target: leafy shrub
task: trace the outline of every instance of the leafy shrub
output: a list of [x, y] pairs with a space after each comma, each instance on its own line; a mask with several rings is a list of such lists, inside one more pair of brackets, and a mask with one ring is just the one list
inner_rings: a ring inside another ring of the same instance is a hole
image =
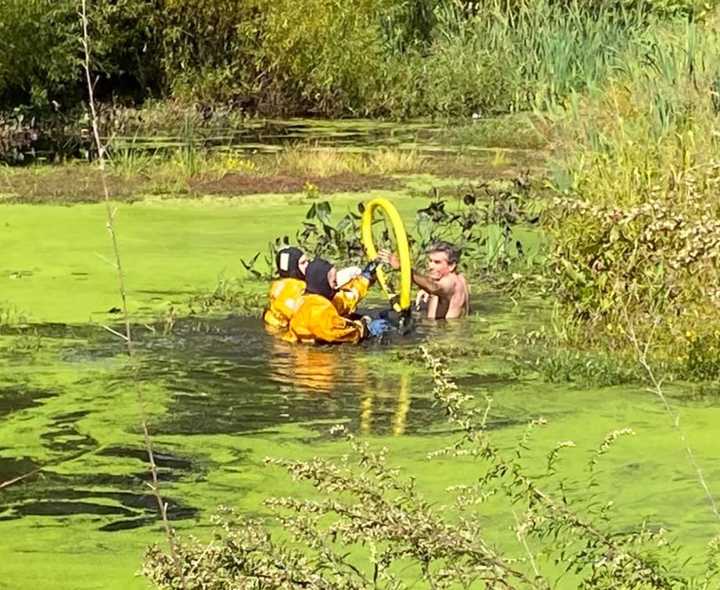
[[49, 100], [61, 98], [63, 92], [73, 91], [78, 80], [79, 44], [76, 35], [79, 25], [76, 8], [72, 0], [1, 0], [0, 5], [0, 98], [0, 103], [15, 105], [31, 102], [36, 105], [45, 106]]
[[715, 380], [720, 378], [720, 331], [716, 330], [713, 332], [704, 334], [699, 336], [691, 331], [687, 333], [687, 337], [688, 343], [685, 363], [688, 374], [694, 378], [700, 380]]
[[[28, 104], [41, 111], [50, 109], [52, 103], [58, 108], [72, 108], [84, 95], [80, 56], [78, 4], [75, 0], [1, 0], [0, 8], [0, 106]], [[159, 89], [159, 68], [156, 19], [160, 13], [160, 0], [118, 0], [114, 2], [89, 2], [96, 73], [100, 76], [98, 88], [101, 97], [109, 94], [134, 96], [140, 99]]]
[[24, 160], [24, 152], [31, 149], [39, 137], [39, 132], [35, 125], [34, 119], [27, 120], [22, 112], [16, 112], [11, 116], [5, 117], [0, 114], [0, 162], [7, 162], [11, 163]]
[[264, 112], [303, 112], [329, 115], [351, 110], [361, 113], [377, 79], [376, 72], [382, 49], [378, 19], [381, 0], [368, 0], [351, 4], [320, 0], [306, 2], [255, 0], [248, 2], [236, 0], [216, 0], [209, 2], [194, 0], [174, 0], [169, 2], [163, 32], [165, 73], [176, 93], [206, 102], [229, 101], [250, 110]]
[[[290, 114], [463, 117], [476, 113], [500, 113], [563, 103], [572, 92], [589, 88], [603, 80], [613, 68], [625, 65], [616, 58], [632, 40], [642, 37], [648, 29], [663, 27], [656, 20], [705, 16], [705, 4], [697, 0], [616, 0], [612, 3], [547, 0], [484, 0], [480, 2], [429, 0], [364, 0], [352, 3], [329, 0], [120, 0], [89, 3], [100, 98], [114, 96], [141, 101], [154, 96], [176, 97], [209, 112], [218, 104], [253, 113]], [[79, 59], [77, 14], [74, 0], [2, 0], [0, 27], [0, 105], [32, 104], [46, 109], [51, 105], [76, 106], [84, 94]]]
[[[720, 37], [687, 24], [671, 37], [640, 44], [626, 57], [627, 67], [616, 74], [603, 90], [579, 101], [563, 115], [566, 141], [565, 176], [556, 184], [564, 194], [545, 218], [553, 237], [552, 272], [555, 290], [570, 316], [586, 324], [585, 337], [612, 343], [618, 347], [629, 346], [629, 329], [644, 339], [652, 337], [665, 353], [682, 359], [688, 353], [684, 334], [690, 331], [704, 337], [717, 329], [720, 303], [720, 203], [714, 193], [720, 178], [717, 154], [717, 121], [711, 88], [717, 78], [716, 65], [705, 58], [720, 49]], [[650, 66], [642, 69], [633, 65], [639, 59], [636, 52], [642, 52]]]
[[531, 184], [528, 178], [521, 176], [510, 182], [482, 183], [477, 186], [469, 186], [459, 199], [446, 199], [437, 194], [429, 206], [417, 210], [414, 237], [414, 251], [417, 258], [421, 258], [430, 244], [440, 240], [449, 241], [461, 249], [462, 255], [461, 265], [464, 270], [474, 274], [526, 269], [540, 261], [537, 249], [531, 250], [517, 231], [520, 227], [535, 220], [534, 209], [530, 195]]

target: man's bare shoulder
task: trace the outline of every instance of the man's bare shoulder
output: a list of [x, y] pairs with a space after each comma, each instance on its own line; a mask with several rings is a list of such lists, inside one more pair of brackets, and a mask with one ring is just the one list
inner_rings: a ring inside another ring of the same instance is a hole
[[442, 278], [439, 283], [450, 290], [454, 292], [460, 290], [464, 291], [468, 288], [468, 284], [464, 274], [451, 273]]
[[457, 280], [457, 276], [453, 273], [451, 273], [437, 280], [437, 284], [440, 288], [444, 296], [450, 296], [456, 291], [458, 283]]
[[468, 291], [470, 290], [470, 286], [464, 274], [457, 274], [456, 277], [457, 282], [456, 284]]

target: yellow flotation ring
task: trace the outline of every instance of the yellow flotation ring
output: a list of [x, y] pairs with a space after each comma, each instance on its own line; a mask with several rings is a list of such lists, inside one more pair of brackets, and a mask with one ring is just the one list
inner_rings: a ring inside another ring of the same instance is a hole
[[408, 240], [403, 222], [397, 210], [389, 200], [382, 198], [376, 198], [367, 203], [363, 213], [361, 230], [362, 234], [362, 239], [367, 255], [370, 260], [377, 258], [378, 252], [374, 242], [372, 228], [374, 210], [380, 210], [389, 222], [393, 232], [400, 262], [400, 278], [399, 293], [395, 293], [390, 289], [387, 278], [381, 267], [377, 269], [378, 282], [392, 303], [396, 312], [405, 312], [411, 308], [411, 260]]

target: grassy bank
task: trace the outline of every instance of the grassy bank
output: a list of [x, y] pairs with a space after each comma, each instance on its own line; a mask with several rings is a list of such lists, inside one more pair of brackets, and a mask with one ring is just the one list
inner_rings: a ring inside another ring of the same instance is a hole
[[[211, 195], [234, 197], [257, 194], [301, 193], [309, 188], [323, 194], [380, 190], [412, 190], [413, 186], [457, 184], [505, 179], [528, 173], [539, 179], [544, 173], [545, 151], [541, 148], [507, 148], [493, 143], [511, 133], [506, 127], [500, 133], [487, 122], [476, 129], [462, 129], [455, 135], [452, 128], [443, 129], [435, 138], [400, 147], [380, 147], [368, 144], [345, 147], [331, 146], [327, 147], [302, 141], [294, 143], [257, 143], [252, 146], [206, 146], [200, 137], [179, 145], [161, 146], [161, 142], [148, 137], [142, 145], [137, 141], [114, 141], [110, 154], [108, 179], [111, 197], [116, 200], [131, 201], [147, 198], [192, 197]], [[102, 196], [101, 171], [85, 162], [72, 160], [62, 164], [38, 163], [22, 167], [0, 166], [0, 203], [67, 203], [97, 202]], [[458, 139], [472, 134], [472, 140]], [[369, 129], [381, 128], [370, 124]]]

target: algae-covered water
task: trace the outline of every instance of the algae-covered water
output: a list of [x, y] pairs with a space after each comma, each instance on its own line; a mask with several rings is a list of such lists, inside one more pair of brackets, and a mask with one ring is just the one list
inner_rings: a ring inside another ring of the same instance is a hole
[[[543, 382], [531, 372], [516, 372], [512, 351], [493, 345], [495, 333], [525, 333], [547, 321], [544, 305], [515, 302], [475, 284], [473, 317], [455, 324], [420, 323], [414, 336], [353, 347], [317, 348], [293, 347], [266, 334], [257, 318], [227, 314], [183, 317], [173, 323], [163, 320], [171, 306], [181, 310], [192, 295], [213, 289], [219, 277], [242, 277], [239, 260], [264, 247], [270, 234], [293, 233], [308, 206], [299, 199], [268, 196], [238, 200], [141, 202], [119, 208], [117, 219], [137, 342], [138, 368], [129, 368], [121, 341], [102, 326], [117, 326], [118, 291], [103, 206], [2, 206], [0, 214], [0, 482], [41, 469], [23, 481], [0, 490], [0, 588], [147, 588], [147, 582], [137, 575], [146, 545], [163, 540], [147, 485], [148, 465], [142, 441], [138, 395], [144, 397], [169, 513], [180, 533], [206, 534], [215, 506], [229, 504], [245, 514], [263, 516], [263, 499], [297, 489], [280, 469], [263, 465], [264, 457], [334, 457], [346, 453], [347, 445], [329, 436], [330, 426], [340, 423], [375, 444], [389, 447], [391, 462], [416, 477], [423, 492], [441, 502], [449, 485], [465, 481], [474, 472], [449, 459], [426, 460], [427, 453], [445, 445], [454, 434], [433, 403], [431, 379], [413, 352], [422, 340], [475, 352], [452, 364], [462, 388], [473, 395], [493, 394], [490, 425], [501, 444], [512, 444], [532, 418], [545, 417], [550, 423], [537, 433], [531, 456], [544, 469], [544, 454], [559, 441], [573, 440], [576, 446], [561, 457], [569, 488], [582, 489], [584, 470], [593, 450], [609, 431], [630, 426], [637, 435], [622, 440], [602, 464], [601, 498], [615, 501], [618, 522], [639, 522], [644, 516], [682, 542], [689, 557], [699, 553], [717, 528], [672, 421], [659, 402], [639, 385], [589, 389]], [[671, 389], [682, 426], [711, 486], [720, 479], [717, 445], [720, 409], [714, 399], [688, 397], [681, 386]], [[512, 516], [488, 511], [488, 538], [513, 552]], [[358, 196], [332, 197], [337, 211], [356, 206]], [[419, 202], [397, 195], [396, 201], [407, 219]], [[258, 281], [248, 288], [260, 293], [266, 286]], [[557, 587], [573, 588], [569, 577]]]

